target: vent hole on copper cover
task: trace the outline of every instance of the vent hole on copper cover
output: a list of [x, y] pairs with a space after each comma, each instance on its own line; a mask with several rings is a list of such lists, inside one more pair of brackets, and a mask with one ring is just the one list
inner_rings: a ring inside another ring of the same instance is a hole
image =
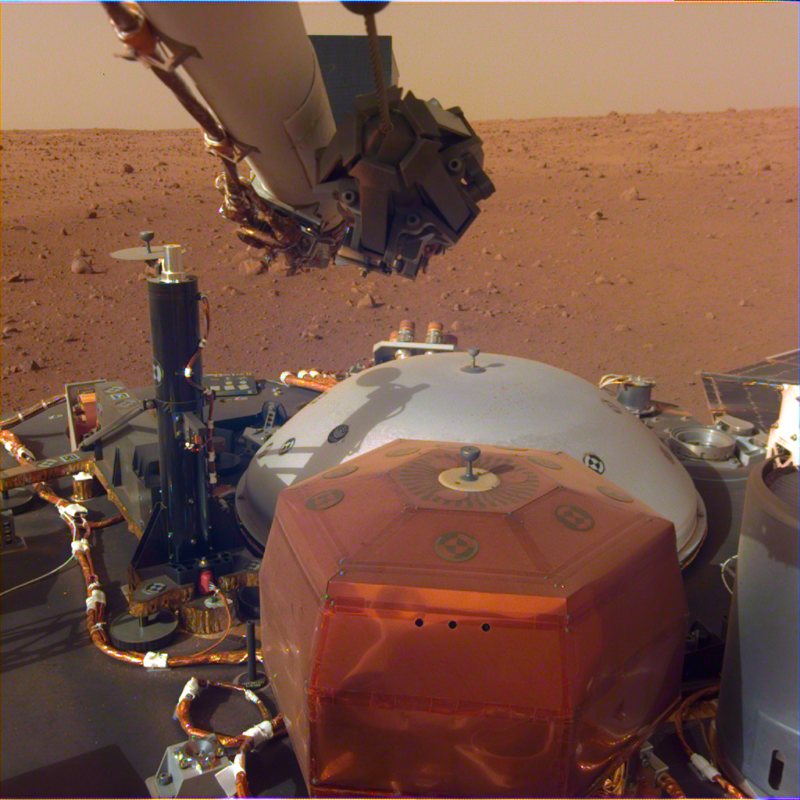
[[481, 627], [481, 629], [485, 632], [487, 632], [491, 630], [491, 625], [487, 623], [484, 623]]
[[424, 623], [424, 622], [421, 618], [417, 618], [414, 623], [416, 627], [422, 627]]
[[448, 627], [451, 629], [455, 629], [457, 626], [457, 622], [453, 620], [452, 620], [448, 622]]

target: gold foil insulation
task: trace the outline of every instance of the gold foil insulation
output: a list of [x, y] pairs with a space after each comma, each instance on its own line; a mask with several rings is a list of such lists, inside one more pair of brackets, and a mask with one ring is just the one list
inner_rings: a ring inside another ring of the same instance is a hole
[[228, 615], [225, 610], [225, 602], [232, 616], [236, 615], [233, 602], [229, 597], [223, 601], [221, 597], [215, 594], [211, 594], [206, 596], [197, 598], [180, 606], [180, 613], [181, 622], [185, 630], [191, 633], [207, 635], [222, 632], [228, 624]]

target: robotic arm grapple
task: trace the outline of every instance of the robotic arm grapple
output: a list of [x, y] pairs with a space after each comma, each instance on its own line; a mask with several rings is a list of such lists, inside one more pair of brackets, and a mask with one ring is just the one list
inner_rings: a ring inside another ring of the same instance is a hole
[[[174, 94], [204, 130], [207, 149], [220, 159], [223, 170], [216, 183], [224, 197], [220, 212], [238, 225], [237, 235], [248, 244], [264, 250], [266, 262], [282, 252], [291, 270], [309, 266], [324, 266], [331, 260], [412, 278], [427, 266], [429, 258], [457, 242], [478, 214], [478, 201], [491, 195], [495, 188], [484, 172], [481, 142], [458, 107], [445, 110], [434, 100], [424, 102], [394, 86], [355, 98], [354, 111], [337, 132], [316, 55], [305, 31], [298, 3], [168, 3], [143, 1], [138, 4], [103, 2], [117, 35], [126, 46], [129, 56], [147, 65]], [[251, 178], [239, 174], [242, 160], [250, 166]], [[177, 71], [178, 67], [191, 79], [191, 86]]]
[[436, 100], [425, 102], [393, 85], [387, 91], [392, 127], [387, 133], [381, 125], [378, 95], [364, 95], [355, 99], [355, 109], [319, 155], [317, 194], [333, 197], [348, 228], [337, 256], [337, 262], [356, 263], [367, 269], [414, 278], [419, 270], [425, 271], [429, 257], [456, 243], [479, 213], [477, 202], [490, 196], [495, 188], [483, 170], [481, 142], [458, 106], [445, 111]]

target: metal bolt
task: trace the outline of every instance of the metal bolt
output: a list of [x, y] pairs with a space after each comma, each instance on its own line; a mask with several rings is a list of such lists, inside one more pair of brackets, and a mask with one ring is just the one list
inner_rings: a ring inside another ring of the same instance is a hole
[[472, 446], [463, 446], [460, 452], [461, 456], [467, 464], [467, 471], [465, 475], [461, 476], [461, 479], [465, 481], [472, 482], [478, 480], [478, 476], [473, 471], [473, 464], [480, 456], [481, 452], [479, 448]]

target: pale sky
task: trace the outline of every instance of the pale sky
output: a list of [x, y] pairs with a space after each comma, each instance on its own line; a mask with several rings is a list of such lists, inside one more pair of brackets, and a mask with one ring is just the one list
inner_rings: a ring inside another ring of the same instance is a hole
[[[461, 105], [469, 120], [596, 115], [610, 112], [704, 111], [798, 105], [798, 5], [794, 3], [456, 3], [394, 2], [377, 16], [379, 33], [392, 36], [402, 87], [425, 99], [436, 97], [444, 106]], [[113, 57], [122, 51], [98, 3], [0, 3], [2, 39], [2, 128], [183, 128], [196, 126], [158, 80], [139, 65]], [[336, 2], [301, 2], [308, 33], [362, 34], [363, 22]]]

